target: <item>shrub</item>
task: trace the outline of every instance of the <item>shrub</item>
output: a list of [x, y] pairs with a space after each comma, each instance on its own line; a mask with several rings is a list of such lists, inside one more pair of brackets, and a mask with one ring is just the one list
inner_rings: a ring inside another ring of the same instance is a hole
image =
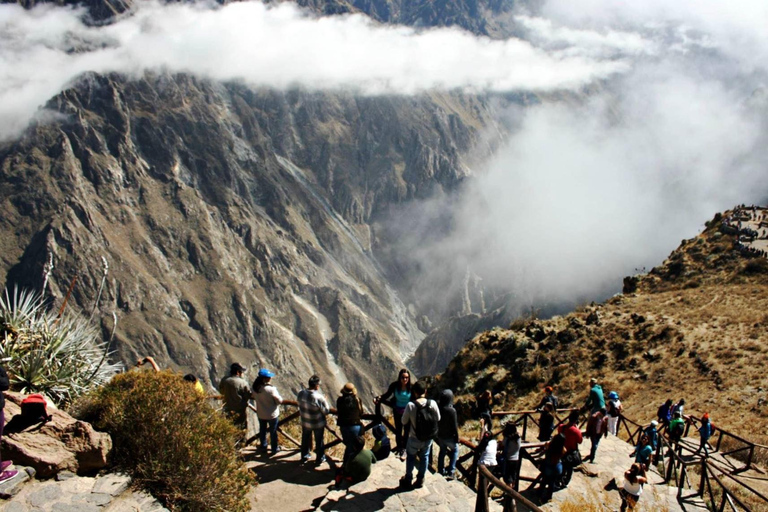
[[5, 290], [4, 296], [0, 296], [0, 358], [7, 360], [6, 366], [11, 382], [12, 389], [25, 393], [43, 392], [59, 404], [66, 403], [91, 389], [109, 380], [121, 366], [108, 364], [106, 343], [100, 341], [98, 329], [82, 317], [65, 314], [59, 317], [47, 310], [43, 297], [37, 293], [15, 288], [12, 294]]
[[97, 428], [109, 432], [113, 440], [112, 462], [163, 501], [169, 509], [193, 512], [201, 511], [247, 511], [249, 507], [246, 495], [255, 478], [242, 464], [235, 449], [235, 443], [240, 433], [225, 417], [211, 407], [207, 400], [177, 374], [170, 372], [131, 371], [114, 377], [111, 381], [79, 402], [75, 412], [80, 418], [93, 423]]

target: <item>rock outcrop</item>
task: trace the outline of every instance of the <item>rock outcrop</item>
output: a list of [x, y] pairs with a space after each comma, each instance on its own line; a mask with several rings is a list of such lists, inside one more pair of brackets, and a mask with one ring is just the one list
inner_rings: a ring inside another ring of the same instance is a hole
[[29, 426], [19, 425], [20, 404], [25, 395], [6, 391], [6, 404], [4, 410], [7, 424], [2, 440], [2, 454], [4, 459], [11, 460], [17, 465], [29, 466], [35, 469], [38, 477], [49, 478], [64, 470], [80, 474], [91, 473], [106, 467], [108, 454], [113, 446], [109, 434], [95, 431], [90, 424], [74, 419], [68, 414], [49, 404], [47, 413], [51, 415], [50, 421]]

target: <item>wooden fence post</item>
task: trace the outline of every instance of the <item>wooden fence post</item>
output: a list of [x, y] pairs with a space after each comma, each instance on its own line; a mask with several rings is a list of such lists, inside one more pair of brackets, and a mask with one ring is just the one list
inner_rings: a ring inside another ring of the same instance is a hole
[[489, 500], [488, 491], [488, 483], [483, 473], [481, 472], [477, 472], [478, 476], [477, 483], [477, 496], [476, 501], [475, 512], [488, 512], [488, 498]]

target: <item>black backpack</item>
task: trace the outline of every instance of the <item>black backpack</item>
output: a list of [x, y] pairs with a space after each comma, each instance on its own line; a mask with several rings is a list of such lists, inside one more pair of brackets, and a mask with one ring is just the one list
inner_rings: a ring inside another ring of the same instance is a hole
[[416, 402], [417, 409], [415, 427], [415, 433], [418, 440], [425, 441], [436, 439], [438, 434], [438, 422], [439, 424], [438, 414], [430, 405], [431, 400], [427, 400], [423, 406]]

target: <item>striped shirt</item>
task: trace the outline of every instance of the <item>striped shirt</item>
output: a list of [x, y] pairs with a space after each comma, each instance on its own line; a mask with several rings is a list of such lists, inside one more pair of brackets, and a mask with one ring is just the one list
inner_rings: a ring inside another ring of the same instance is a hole
[[323, 394], [318, 390], [314, 390], [302, 389], [297, 396], [297, 400], [299, 404], [302, 426], [305, 429], [313, 430], [325, 427], [326, 423], [325, 415], [329, 412], [329, 406]]

